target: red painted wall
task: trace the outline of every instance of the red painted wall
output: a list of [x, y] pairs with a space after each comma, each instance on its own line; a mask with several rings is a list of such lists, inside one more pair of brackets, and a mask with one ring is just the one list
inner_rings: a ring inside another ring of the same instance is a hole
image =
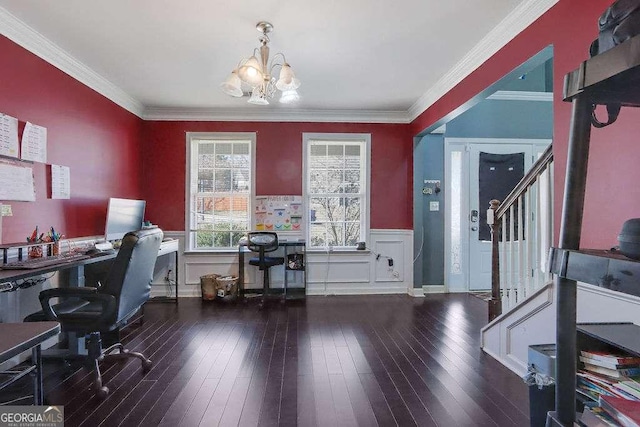
[[[472, 97], [549, 44], [554, 45], [554, 151], [556, 158], [556, 223], [559, 225], [569, 129], [570, 106], [560, 100], [563, 76], [586, 59], [589, 43], [597, 36], [596, 19], [612, 0], [562, 0], [555, 6], [416, 119], [411, 125], [369, 124], [202, 122], [144, 122], [5, 38], [0, 38], [3, 65], [0, 69], [0, 112], [47, 127], [49, 140], [49, 163], [71, 166], [73, 199], [65, 201], [47, 199], [45, 165], [35, 164], [37, 199], [35, 203], [11, 202], [15, 216], [3, 220], [3, 242], [22, 240], [36, 224], [44, 228], [54, 225], [70, 237], [103, 233], [107, 197], [142, 197], [148, 201], [147, 217], [167, 230], [184, 230], [185, 176], [185, 133], [189, 131], [258, 132], [257, 194], [300, 194], [302, 186], [302, 132], [348, 132], [372, 134], [371, 228], [412, 229], [412, 137]], [[583, 247], [606, 247], [614, 245], [622, 222], [640, 212], [640, 168], [634, 167], [640, 153], [640, 145], [634, 140], [640, 125], [640, 111], [624, 109], [617, 123], [609, 128], [593, 131], [583, 236]]]
[[68, 200], [51, 200], [46, 185], [50, 181], [45, 164], [33, 164], [36, 188], [36, 202], [3, 202], [12, 206], [13, 216], [3, 218], [2, 243], [23, 241], [36, 225], [45, 230], [52, 225], [69, 237], [104, 234], [107, 199], [112, 196], [133, 198], [142, 197], [140, 133], [142, 120], [4, 37], [0, 35], [0, 112], [18, 118], [23, 126], [26, 121], [46, 127], [48, 131], [48, 163], [69, 166], [71, 171], [71, 186], [72, 198]]
[[371, 162], [371, 229], [412, 229], [412, 164], [413, 146], [408, 125], [380, 124], [224, 122], [144, 122], [144, 140], [145, 164], [144, 181], [147, 204], [147, 217], [167, 230], [184, 230], [185, 222], [186, 132], [257, 132], [256, 195], [302, 195], [302, 134], [306, 132], [321, 133], [370, 133], [372, 145]]
[[[560, 0], [556, 5], [417, 118], [411, 125], [411, 134], [415, 135], [448, 113], [461, 105], [548, 45], [554, 46], [554, 145], [555, 167], [555, 210], [556, 236], [558, 236], [563, 193], [571, 110], [571, 105], [562, 101], [563, 76], [588, 58], [588, 49], [591, 41], [597, 37], [597, 19], [613, 0]], [[640, 131], [640, 110], [627, 108], [621, 112], [618, 123], [604, 129], [593, 129], [592, 134], [582, 239], [582, 248], [606, 248], [617, 244], [617, 235], [625, 219], [640, 216], [640, 169], [637, 165], [640, 154], [640, 145], [636, 136]]]

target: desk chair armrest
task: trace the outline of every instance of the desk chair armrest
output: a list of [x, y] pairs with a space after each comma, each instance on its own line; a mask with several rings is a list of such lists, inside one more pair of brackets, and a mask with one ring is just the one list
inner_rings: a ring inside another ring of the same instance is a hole
[[[42, 291], [39, 295], [39, 299], [44, 313], [50, 319], [60, 321], [58, 314], [54, 310], [51, 304], [51, 299], [59, 297], [73, 297], [90, 302], [98, 302], [102, 307], [100, 315], [96, 320], [100, 322], [113, 316], [117, 307], [117, 303], [116, 299], [113, 295], [98, 293], [97, 288], [89, 287], [79, 287], [75, 288], [55, 288]], [[63, 316], [73, 316], [72, 312]]]
[[66, 287], [62, 288], [53, 288], [44, 290], [40, 292], [40, 301], [44, 298], [48, 299], [58, 297], [80, 297], [86, 295], [94, 294], [97, 292], [97, 288], [93, 287]]

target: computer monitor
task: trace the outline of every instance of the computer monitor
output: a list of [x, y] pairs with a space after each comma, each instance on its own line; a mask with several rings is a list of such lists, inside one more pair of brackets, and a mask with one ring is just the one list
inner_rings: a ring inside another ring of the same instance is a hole
[[146, 201], [141, 200], [110, 198], [108, 208], [105, 232], [105, 240], [110, 241], [121, 240], [127, 232], [140, 230], [143, 224]]

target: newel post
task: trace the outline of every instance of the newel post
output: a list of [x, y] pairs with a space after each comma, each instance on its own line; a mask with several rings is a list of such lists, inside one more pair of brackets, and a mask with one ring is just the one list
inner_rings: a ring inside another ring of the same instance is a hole
[[500, 205], [500, 201], [495, 199], [490, 201], [490, 207], [487, 212], [487, 222], [491, 229], [492, 255], [491, 298], [489, 301], [488, 320], [491, 321], [501, 314], [502, 310], [500, 286], [500, 270], [499, 245], [501, 226], [501, 218], [497, 217], [496, 212]]

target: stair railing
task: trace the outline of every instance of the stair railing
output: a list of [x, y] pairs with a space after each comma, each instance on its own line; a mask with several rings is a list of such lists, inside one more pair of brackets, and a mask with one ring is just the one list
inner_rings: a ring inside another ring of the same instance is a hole
[[553, 233], [553, 154], [551, 144], [527, 173], [503, 201], [491, 200], [486, 222], [491, 226], [492, 244], [492, 295], [489, 304], [489, 321], [514, 307], [547, 283], [550, 279], [550, 274], [546, 272], [545, 264], [548, 251], [551, 246]]

